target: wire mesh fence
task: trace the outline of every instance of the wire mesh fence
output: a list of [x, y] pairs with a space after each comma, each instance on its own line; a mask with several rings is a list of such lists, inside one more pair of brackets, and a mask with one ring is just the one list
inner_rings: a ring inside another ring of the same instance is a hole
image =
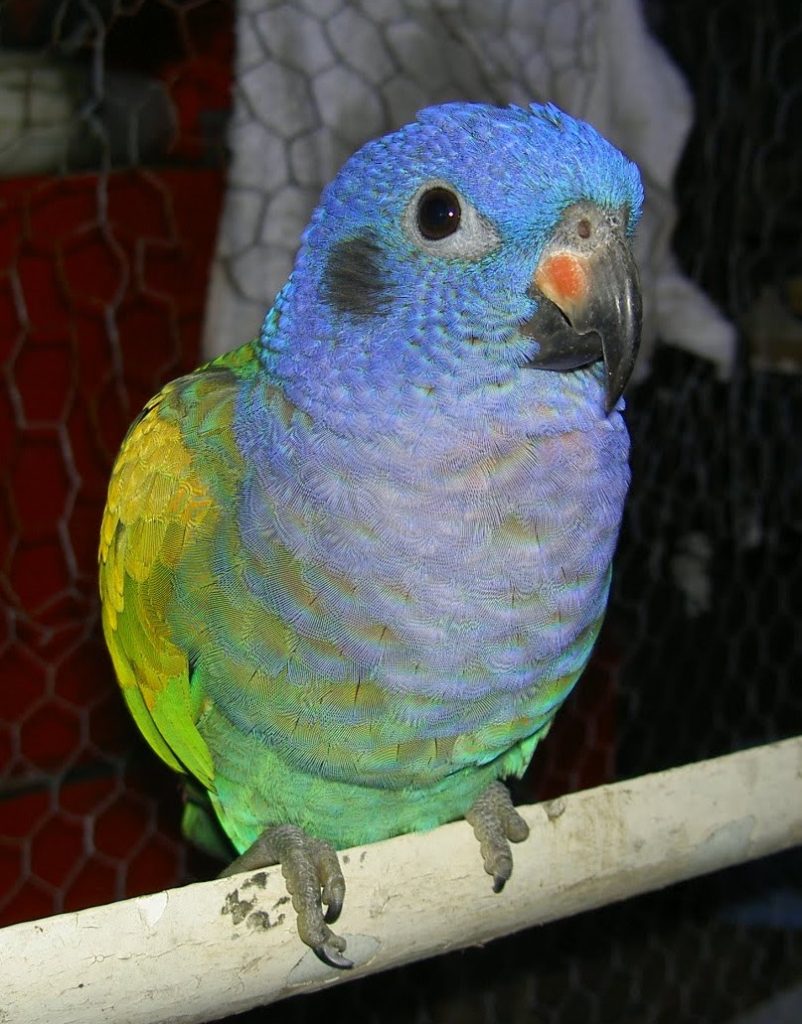
[[2, 423], [2, 712], [2, 923], [73, 909], [176, 883], [185, 875], [185, 853], [174, 822], [180, 805], [174, 780], [142, 750], [112, 688], [110, 668], [98, 630], [95, 548], [110, 466], [128, 423], [161, 383], [197, 365], [206, 284], [223, 191], [222, 132], [229, 93], [232, 7], [222, 4], [44, 4], [5, 5], [0, 50], [0, 210], [3, 378], [0, 400]]
[[[0, 641], [0, 924], [35, 918], [211, 876], [216, 866], [185, 846], [179, 835], [180, 782], [147, 751], [122, 707], [99, 633], [95, 565], [96, 539], [111, 461], [131, 418], [162, 382], [198, 365], [209, 271], [226, 181], [225, 126], [230, 99], [235, 8], [219, 0], [61, 3], [6, 0], [0, 25], [0, 582], [4, 599]], [[530, 799], [679, 764], [802, 732], [801, 662], [802, 404], [802, 150], [800, 146], [802, 19], [797, 3], [773, 0], [758, 6], [722, 0], [706, 5], [651, 1], [644, 6], [650, 26], [685, 74], [694, 95], [697, 117], [676, 181], [679, 217], [674, 244], [682, 265], [741, 330], [735, 379], [722, 383], [709, 363], [673, 348], [658, 348], [650, 373], [629, 396], [628, 420], [633, 438], [633, 480], [606, 627], [591, 667], [519, 789]], [[272, 1019], [303, 1020], [348, 1013], [355, 1021], [734, 1022], [802, 979], [802, 864], [790, 854], [503, 941], [270, 1009]], [[343, 3], [310, 6], [323, 24]], [[381, 4], [355, 5], [373, 14], [379, 24]]]

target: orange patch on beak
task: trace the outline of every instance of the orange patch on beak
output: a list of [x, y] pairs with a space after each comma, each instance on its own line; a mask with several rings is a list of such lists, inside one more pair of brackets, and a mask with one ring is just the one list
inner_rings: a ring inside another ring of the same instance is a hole
[[583, 261], [568, 253], [556, 253], [543, 260], [536, 271], [535, 284], [542, 293], [565, 313], [572, 307], [583, 302], [586, 296], [588, 285], [586, 270]]

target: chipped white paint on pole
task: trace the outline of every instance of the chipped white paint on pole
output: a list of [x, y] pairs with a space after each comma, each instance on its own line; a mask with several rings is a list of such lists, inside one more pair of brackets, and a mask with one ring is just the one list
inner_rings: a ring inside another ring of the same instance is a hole
[[34, 1024], [155, 1024], [203, 1022], [293, 995], [504, 935], [802, 843], [802, 737], [584, 792], [522, 810], [533, 831], [527, 842], [515, 847], [514, 875], [501, 895], [493, 895], [469, 826], [459, 821], [430, 833], [405, 836], [341, 854], [348, 890], [343, 914], [336, 927], [348, 940], [348, 954], [358, 965], [348, 973], [325, 967], [300, 943], [279, 869], [250, 873], [7, 928], [0, 933], [0, 1022]]

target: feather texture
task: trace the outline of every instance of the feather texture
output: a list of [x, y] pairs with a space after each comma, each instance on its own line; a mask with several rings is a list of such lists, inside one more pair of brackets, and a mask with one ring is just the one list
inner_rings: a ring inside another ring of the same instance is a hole
[[[293, 275], [267, 317], [261, 338], [166, 386], [132, 426], [115, 465], [102, 532], [100, 557], [104, 631], [128, 705], [148, 741], [167, 763], [198, 778], [236, 849], [245, 850], [268, 824], [291, 822], [340, 847], [434, 825], [462, 815], [490, 780], [521, 772], [586, 663], [604, 615], [612, 558], [628, 481], [628, 438], [619, 410], [606, 414], [601, 362], [561, 374], [524, 365], [536, 341], [520, 329], [541, 302], [529, 287], [541, 255], [567, 205], [580, 200], [627, 211], [630, 233], [640, 209], [640, 187], [634, 167], [589, 128], [548, 107], [527, 110], [451, 105], [424, 112], [414, 124], [359, 151], [325, 193], [304, 239]], [[449, 184], [476, 225], [469, 239], [438, 250], [414, 235], [415, 196], [431, 182]]]

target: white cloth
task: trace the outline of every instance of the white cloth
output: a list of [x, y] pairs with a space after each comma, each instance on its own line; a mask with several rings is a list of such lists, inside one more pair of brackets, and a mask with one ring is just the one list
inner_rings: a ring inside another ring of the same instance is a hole
[[679, 272], [669, 247], [675, 216], [671, 182], [692, 120], [692, 102], [682, 77], [645, 26], [638, 0], [302, 0], [293, 4], [240, 0], [237, 18], [237, 83], [230, 134], [232, 162], [209, 295], [204, 343], [207, 355], [218, 354], [256, 334], [265, 312], [289, 272], [301, 232], [323, 186], [358, 145], [412, 119], [418, 109], [429, 104], [460, 99], [506, 104], [548, 100], [592, 124], [640, 165], [648, 197], [636, 244], [644, 295], [643, 347], [635, 378], [645, 376], [657, 337], [712, 360], [724, 378], [729, 374], [734, 354], [734, 331], [700, 290]]

